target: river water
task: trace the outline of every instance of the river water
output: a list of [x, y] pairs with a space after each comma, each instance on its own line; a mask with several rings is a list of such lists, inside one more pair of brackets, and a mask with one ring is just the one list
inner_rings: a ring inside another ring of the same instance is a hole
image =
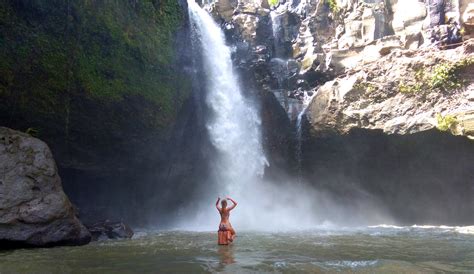
[[25, 249], [9, 251], [0, 251], [0, 273], [155, 273], [162, 272], [209, 273], [216, 272], [235, 273], [276, 272], [285, 273], [318, 272], [395, 273], [441, 272], [474, 272], [474, 227], [455, 228], [451, 227], [394, 227], [384, 226], [380, 227], [341, 229], [325, 229], [285, 232], [241, 232], [232, 246], [217, 246], [215, 232], [195, 232], [173, 231], [138, 232], [132, 240], [113, 240], [93, 243], [82, 247], [62, 247], [42, 249]]

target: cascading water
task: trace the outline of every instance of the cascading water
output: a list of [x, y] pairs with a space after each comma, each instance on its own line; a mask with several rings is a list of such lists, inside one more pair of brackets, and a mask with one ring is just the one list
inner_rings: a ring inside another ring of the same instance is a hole
[[255, 176], [262, 176], [267, 162], [262, 149], [260, 128], [261, 122], [257, 112], [250, 102], [246, 101], [241, 92], [239, 84], [233, 71], [230, 48], [225, 45], [224, 35], [221, 30], [214, 22], [210, 15], [196, 4], [193, 0], [188, 1], [193, 26], [203, 44], [203, 59], [208, 89], [206, 101], [213, 112], [212, 118], [208, 121], [207, 126], [213, 144], [218, 150], [219, 154], [215, 169], [217, 181], [223, 182], [221, 192], [226, 193], [238, 192], [241, 187], [242, 175]]
[[268, 164], [262, 148], [260, 127], [261, 123], [259, 114], [250, 102], [244, 98], [241, 92], [237, 78], [233, 70], [230, 48], [226, 46], [223, 32], [207, 12], [200, 7], [194, 0], [188, 0], [189, 11], [192, 30], [196, 40], [201, 43], [201, 47], [207, 87], [206, 102], [212, 112], [212, 116], [207, 123], [207, 127], [212, 143], [218, 151], [217, 159], [213, 163], [214, 180], [218, 181], [218, 188], [216, 192], [220, 195], [232, 195], [238, 200], [242, 195], [242, 191], [264, 174], [264, 166]]
[[310, 102], [316, 94], [316, 91], [313, 95], [309, 96], [308, 96], [305, 92], [304, 97], [302, 104], [303, 108], [302, 109], [298, 115], [296, 121], [296, 137], [297, 141], [296, 154], [297, 163], [298, 181], [301, 182], [302, 178], [302, 133], [303, 135], [302, 128], [302, 121]]
[[206, 91], [206, 103], [211, 113], [206, 124], [210, 139], [217, 152], [214, 160], [211, 164], [213, 175], [208, 186], [200, 186], [202, 192], [198, 198], [199, 202], [192, 201], [192, 208], [185, 210], [178, 222], [177, 226], [186, 229], [215, 229], [220, 219], [213, 206], [216, 196], [230, 195], [239, 202], [238, 208], [233, 212], [231, 220], [236, 229], [262, 229], [266, 230], [285, 229], [300, 229], [322, 224], [327, 219], [349, 221], [350, 217], [357, 221], [357, 215], [353, 213], [346, 214], [343, 207], [335, 204], [329, 196], [308, 186], [291, 182], [267, 182], [262, 177], [267, 161], [263, 150], [261, 132], [261, 121], [258, 112], [251, 102], [242, 95], [237, 78], [233, 70], [230, 48], [226, 46], [223, 32], [208, 13], [193, 0], [188, 0], [188, 4], [191, 28], [195, 49], [201, 51]]

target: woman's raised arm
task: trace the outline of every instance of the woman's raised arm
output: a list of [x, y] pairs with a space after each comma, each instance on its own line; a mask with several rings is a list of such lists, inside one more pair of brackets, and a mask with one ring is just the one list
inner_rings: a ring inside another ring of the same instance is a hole
[[218, 198], [215, 205], [218, 211], [220, 212], [221, 209], [220, 209], [218, 205], [220, 201], [220, 197], [218, 197]]
[[229, 211], [233, 209], [237, 206], [237, 202], [232, 199], [233, 198], [227, 197], [227, 200], [230, 200], [233, 204], [229, 209]]

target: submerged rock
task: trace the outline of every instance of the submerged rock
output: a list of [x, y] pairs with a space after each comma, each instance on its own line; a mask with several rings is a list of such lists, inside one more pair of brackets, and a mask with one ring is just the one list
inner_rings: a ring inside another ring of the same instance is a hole
[[87, 226], [92, 236], [92, 240], [94, 241], [110, 239], [127, 239], [131, 238], [134, 234], [133, 230], [129, 226], [122, 222], [113, 222], [108, 220], [104, 220], [106, 221], [96, 223], [89, 226]]
[[56, 165], [49, 148], [45, 143], [24, 133], [12, 130], [4, 127], [0, 127], [0, 242], [2, 247], [39, 246], [68, 245], [78, 245], [87, 244], [92, 236], [75, 215], [75, 209], [63, 191], [60, 178], [58, 174]]

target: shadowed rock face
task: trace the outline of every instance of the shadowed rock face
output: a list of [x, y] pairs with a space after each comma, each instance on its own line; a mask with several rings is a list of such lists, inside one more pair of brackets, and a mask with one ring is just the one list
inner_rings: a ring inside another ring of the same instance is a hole
[[411, 224], [471, 224], [474, 210], [474, 170], [471, 165], [474, 161], [474, 147], [471, 141], [464, 137], [453, 136], [447, 133], [433, 130], [407, 135], [386, 135], [380, 131], [372, 130], [355, 129], [346, 134], [331, 134], [324, 137], [305, 139], [303, 143], [303, 177], [313, 184], [334, 194], [342, 203], [361, 196], [380, 201], [392, 215], [393, 219], [400, 223]]
[[8, 129], [0, 126], [0, 241], [2, 247], [29, 246], [49, 246], [62, 244], [67, 245], [79, 245], [88, 243], [92, 237], [89, 232], [76, 217], [74, 208], [63, 191], [54, 160], [48, 146], [43, 142], [26, 134]]
[[[169, 192], [180, 191], [181, 201], [193, 188], [190, 173], [204, 170], [194, 153], [200, 153], [202, 130], [199, 126], [191, 76], [193, 54], [188, 30], [186, 0], [135, 1], [81, 1], [77, 2], [57, 1], [1, 1], [0, 10], [0, 35], [5, 38], [0, 59], [0, 125], [22, 131], [33, 128], [40, 139], [46, 142], [53, 152], [66, 193], [79, 210], [83, 221], [96, 221], [105, 219], [124, 220], [128, 223], [147, 220], [150, 215], [156, 216], [157, 208], [165, 208], [167, 204], [174, 206], [180, 201]], [[144, 210], [149, 204], [150, 210]]]

